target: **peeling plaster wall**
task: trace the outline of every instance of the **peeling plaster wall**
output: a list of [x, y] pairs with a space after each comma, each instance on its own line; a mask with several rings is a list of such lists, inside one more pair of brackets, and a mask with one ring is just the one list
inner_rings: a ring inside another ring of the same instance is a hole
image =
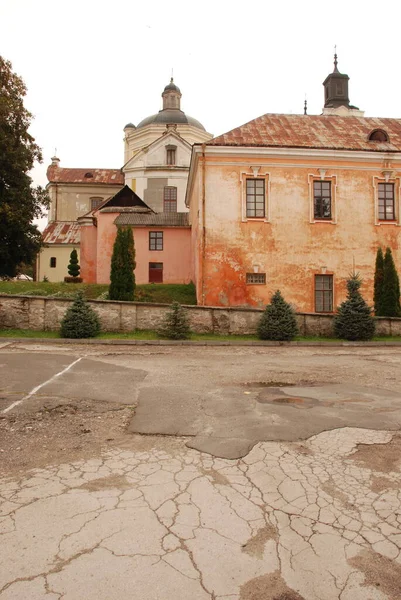
[[94, 185], [86, 184], [60, 184], [49, 183], [48, 190], [51, 200], [51, 205], [49, 215], [49, 222], [54, 220], [61, 221], [74, 221], [78, 218], [91, 210], [91, 203], [90, 198], [94, 197], [106, 199], [116, 194], [124, 186], [99, 184]]
[[80, 263], [81, 268], [80, 275], [85, 283], [96, 283], [97, 279], [97, 227], [93, 225], [81, 225], [80, 232], [80, 254], [81, 258]]
[[[263, 306], [278, 288], [297, 311], [314, 312], [314, 275], [323, 273], [334, 274], [334, 307], [345, 299], [345, 281], [354, 268], [363, 278], [362, 292], [368, 303], [373, 304], [373, 283], [376, 252], [379, 245], [391, 247], [397, 268], [401, 270], [400, 227], [394, 224], [375, 225], [375, 196], [372, 177], [382, 178], [383, 164], [338, 162], [307, 158], [295, 159], [276, 159], [257, 156], [244, 160], [215, 156], [207, 158], [206, 175], [206, 246], [204, 272], [205, 304], [220, 306]], [[337, 223], [321, 222], [311, 223], [311, 201], [308, 182], [310, 173], [318, 179], [320, 167], [326, 167], [326, 176], [335, 176], [337, 185], [335, 203]], [[269, 178], [268, 201], [269, 223], [262, 220], [242, 220], [243, 185], [244, 179], [254, 177], [250, 167], [255, 164], [260, 165], [260, 173], [267, 173]], [[201, 202], [197, 197], [202, 175], [199, 162], [190, 201], [192, 225], [195, 232], [195, 221], [199, 222], [199, 233], [194, 238], [194, 272], [201, 263], [201, 249], [199, 240], [201, 229]], [[266, 274], [266, 285], [246, 285], [246, 273], [253, 273], [257, 264], [258, 271]], [[196, 281], [200, 303], [201, 276]]]

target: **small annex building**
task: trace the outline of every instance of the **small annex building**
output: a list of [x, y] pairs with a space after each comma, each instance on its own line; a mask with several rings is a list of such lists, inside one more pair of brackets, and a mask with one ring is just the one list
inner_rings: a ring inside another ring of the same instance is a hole
[[391, 248], [397, 268], [401, 269], [401, 119], [365, 118], [363, 112], [350, 104], [348, 93], [348, 76], [339, 72], [335, 55], [334, 71], [324, 81], [325, 101], [322, 115], [266, 114], [207, 142], [193, 146], [186, 200], [192, 229], [193, 279], [196, 285], [198, 304], [203, 305], [232, 306], [264, 306], [278, 288], [298, 312], [330, 313], [346, 298], [346, 279], [353, 272], [358, 272], [363, 280], [362, 292], [369, 303], [373, 305], [373, 284], [376, 253], [379, 246]]
[[110, 283], [111, 258], [118, 227], [131, 227], [133, 231], [137, 265], [135, 271], [136, 282], [140, 284], [147, 283], [189, 283], [191, 279], [191, 238], [187, 212], [156, 212], [151, 208], [128, 186], [124, 186], [120, 191], [101, 205], [77, 220], [81, 231], [81, 272], [86, 283]]

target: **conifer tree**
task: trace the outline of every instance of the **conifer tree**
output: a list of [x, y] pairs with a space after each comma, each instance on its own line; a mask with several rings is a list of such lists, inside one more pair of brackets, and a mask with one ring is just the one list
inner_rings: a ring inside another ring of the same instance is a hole
[[74, 277], [78, 277], [80, 273], [80, 267], [79, 265], [77, 252], [75, 248], [71, 251], [70, 257], [70, 261], [68, 267], [68, 272], [70, 276]]
[[382, 316], [382, 299], [384, 267], [384, 259], [383, 252], [380, 246], [377, 251], [375, 267], [374, 284], [374, 308], [376, 316]]
[[359, 290], [362, 282], [358, 274], [353, 274], [347, 281], [347, 298], [340, 306], [337, 311], [334, 321], [334, 330], [337, 337], [352, 341], [365, 340], [369, 340], [373, 337], [375, 330], [375, 323], [371, 313], [371, 309], [366, 303]]
[[298, 328], [295, 313], [291, 306], [283, 298], [280, 291], [278, 289], [271, 299], [271, 303], [267, 305], [258, 325], [257, 332], [260, 339], [265, 340], [288, 341], [292, 340], [298, 333]]
[[384, 258], [382, 291], [381, 300], [381, 316], [392, 317], [401, 317], [400, 290], [399, 278], [395, 266], [391, 249], [387, 247]]
[[190, 329], [188, 317], [184, 308], [177, 302], [173, 302], [170, 309], [166, 314], [158, 333], [160, 335], [169, 339], [177, 340], [182, 339], [188, 339], [190, 336]]
[[113, 250], [111, 265], [109, 296], [110, 300], [130, 301], [134, 300], [135, 280], [134, 270], [136, 265], [135, 260], [135, 252], [134, 241], [132, 232], [132, 228], [122, 229], [124, 228], [118, 228]]
[[60, 335], [64, 338], [72, 338], [77, 339], [95, 337], [100, 331], [100, 324], [98, 316], [85, 299], [82, 291], [78, 291], [76, 295], [75, 299], [71, 307], [67, 309], [66, 313], [61, 323]]

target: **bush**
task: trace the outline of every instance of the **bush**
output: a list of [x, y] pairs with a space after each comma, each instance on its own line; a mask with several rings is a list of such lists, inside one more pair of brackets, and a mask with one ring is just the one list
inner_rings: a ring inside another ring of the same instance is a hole
[[70, 261], [68, 267], [68, 273], [70, 276], [75, 278], [79, 276], [80, 272], [80, 267], [78, 261], [78, 257], [76, 249], [74, 248], [71, 253], [70, 256]]
[[339, 338], [352, 341], [365, 340], [369, 340], [373, 337], [375, 330], [375, 324], [371, 313], [371, 309], [364, 300], [359, 290], [362, 282], [360, 278], [357, 274], [353, 274], [347, 281], [347, 298], [340, 306], [337, 311], [334, 321], [334, 329], [335, 335]]
[[117, 235], [114, 243], [111, 264], [109, 296], [109, 300], [126, 301], [130, 301], [134, 300], [135, 284], [135, 279], [134, 270], [136, 265], [135, 260], [135, 252], [132, 228], [124, 229], [119, 227], [117, 231]]
[[188, 317], [184, 308], [177, 302], [173, 302], [170, 309], [167, 313], [158, 332], [158, 334], [169, 339], [177, 340], [184, 339], [188, 339], [190, 336], [190, 330]]
[[374, 284], [374, 308], [376, 316], [382, 316], [382, 297], [384, 269], [384, 259], [383, 252], [380, 246], [377, 251], [375, 267]]
[[267, 305], [258, 325], [257, 332], [259, 338], [263, 340], [288, 341], [292, 340], [298, 333], [298, 328], [294, 311], [290, 305], [283, 298], [280, 291], [278, 289], [271, 299], [271, 303]]
[[400, 287], [398, 275], [395, 266], [391, 250], [388, 246], [386, 250], [383, 263], [383, 277], [380, 312], [380, 316], [393, 317], [401, 317], [400, 292]]
[[64, 338], [72, 338], [76, 339], [83, 338], [88, 338], [97, 336], [100, 331], [100, 324], [98, 316], [94, 310], [90, 306], [84, 298], [83, 292], [79, 291], [76, 295], [75, 299], [71, 307], [67, 311], [61, 323], [60, 335]]

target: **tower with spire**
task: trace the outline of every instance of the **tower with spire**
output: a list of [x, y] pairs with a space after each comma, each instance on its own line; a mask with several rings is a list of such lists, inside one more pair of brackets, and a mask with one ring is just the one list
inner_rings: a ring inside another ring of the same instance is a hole
[[360, 111], [359, 108], [350, 104], [348, 89], [349, 76], [340, 72], [338, 69], [338, 59], [336, 50], [335, 48], [334, 59], [334, 67], [333, 72], [329, 74], [323, 82], [324, 90], [324, 103], [323, 114], [338, 114], [342, 116], [350, 115], [355, 116], [363, 116], [363, 111]]

